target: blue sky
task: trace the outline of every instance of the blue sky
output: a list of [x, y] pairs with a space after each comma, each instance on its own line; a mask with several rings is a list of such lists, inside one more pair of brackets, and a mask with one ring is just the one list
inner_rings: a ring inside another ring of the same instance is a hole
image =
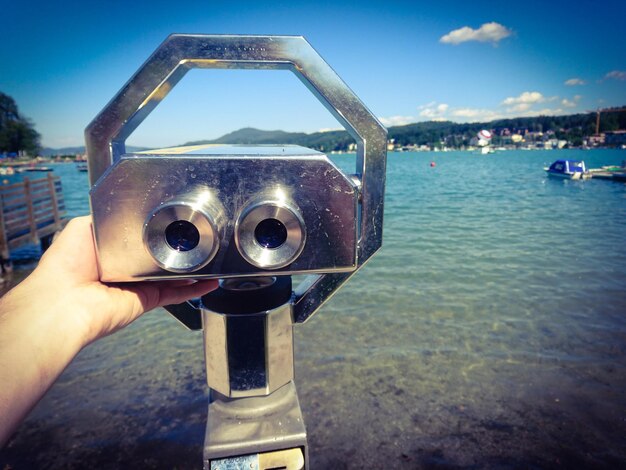
[[[464, 122], [537, 114], [567, 114], [626, 104], [626, 33], [623, 24], [626, 13], [624, 0], [599, 1], [505, 2], [470, 1], [406, 2], [389, 1], [333, 2], [162, 1], [52, 2], [1, 0], [0, 90], [16, 99], [21, 113], [33, 120], [45, 147], [82, 146], [84, 128], [169, 33], [287, 34], [304, 35], [377, 117], [387, 126], [441, 118]], [[290, 72], [192, 70], [129, 138], [128, 144], [144, 146], [178, 145], [191, 140], [214, 138], [245, 126], [308, 132], [338, 128], [339, 124]]]

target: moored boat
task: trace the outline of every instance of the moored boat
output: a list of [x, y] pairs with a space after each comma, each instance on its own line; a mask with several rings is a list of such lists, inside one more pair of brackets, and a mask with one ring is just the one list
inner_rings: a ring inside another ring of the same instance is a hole
[[30, 172], [49, 172], [53, 171], [53, 168], [44, 166], [40, 167], [36, 167], [32, 166], [34, 167], [26, 167], [20, 168], [16, 171], [19, 173]]
[[544, 168], [548, 175], [548, 176], [565, 179], [587, 179], [592, 176], [586, 168], [584, 161], [568, 160], [558, 160], [551, 164], [549, 168]]

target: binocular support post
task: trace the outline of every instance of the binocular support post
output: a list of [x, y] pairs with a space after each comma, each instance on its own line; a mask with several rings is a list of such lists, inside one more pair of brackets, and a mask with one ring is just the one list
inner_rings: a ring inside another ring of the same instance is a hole
[[266, 397], [255, 397], [230, 399], [212, 390], [209, 405], [203, 455], [204, 470], [264, 470], [275, 469], [298, 470], [308, 468], [308, 454], [307, 437], [295, 386], [292, 381]]
[[201, 305], [208, 385], [210, 392], [203, 458], [205, 470], [259, 469], [276, 469], [301, 470], [308, 466], [306, 432], [294, 382], [293, 351], [293, 297], [290, 276], [225, 279], [220, 281], [220, 287], [202, 298]]
[[[84, 130], [91, 186], [90, 199], [100, 278], [103, 282], [131, 282], [147, 280], [221, 279], [219, 289], [201, 298], [198, 312], [195, 301], [165, 308], [190, 329], [203, 329], [208, 385], [211, 390], [204, 456], [205, 469], [298, 469], [308, 467], [306, 434], [294, 384], [293, 323], [305, 323], [382, 245], [387, 135], [386, 129], [302, 36], [263, 36], [175, 34], [168, 37]], [[127, 153], [125, 141], [185, 75], [192, 68], [290, 70], [335, 117], [357, 144], [355, 174], [345, 174], [323, 153], [295, 146], [196, 146]], [[306, 276], [294, 289], [291, 284], [291, 275]]]

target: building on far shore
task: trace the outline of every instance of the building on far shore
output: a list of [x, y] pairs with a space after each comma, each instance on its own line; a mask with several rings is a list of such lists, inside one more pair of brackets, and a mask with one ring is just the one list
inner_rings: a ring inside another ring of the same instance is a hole
[[588, 145], [591, 146], [599, 146], [604, 145], [605, 141], [605, 133], [599, 133], [601, 134], [594, 135], [590, 135], [588, 138]]
[[621, 146], [626, 145], [626, 130], [618, 130], [616, 131], [609, 131], [605, 132], [604, 145], [612, 147], [615, 146]]

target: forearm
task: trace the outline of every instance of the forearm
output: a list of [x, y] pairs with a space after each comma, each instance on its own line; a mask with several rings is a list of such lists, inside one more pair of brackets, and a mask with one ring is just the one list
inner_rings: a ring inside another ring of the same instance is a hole
[[89, 216], [71, 220], [61, 235], [44, 255], [35, 271], [24, 281], [0, 300], [0, 448], [30, 410], [46, 392], [79, 351], [89, 343], [123, 328], [144, 312], [159, 306], [176, 303], [204, 295], [217, 287], [217, 280], [207, 280], [194, 283], [189, 280], [133, 283], [125, 285], [107, 285], [99, 281], [96, 257]]
[[64, 305], [62, 299], [47, 299], [46, 306], [37, 298], [41, 293], [36, 278], [31, 277], [0, 299], [0, 445], [1, 448], [22, 420], [41, 398], [84, 345], [84, 335], [77, 324], [68, 324], [63, 317], [65, 308], [73, 307]]

